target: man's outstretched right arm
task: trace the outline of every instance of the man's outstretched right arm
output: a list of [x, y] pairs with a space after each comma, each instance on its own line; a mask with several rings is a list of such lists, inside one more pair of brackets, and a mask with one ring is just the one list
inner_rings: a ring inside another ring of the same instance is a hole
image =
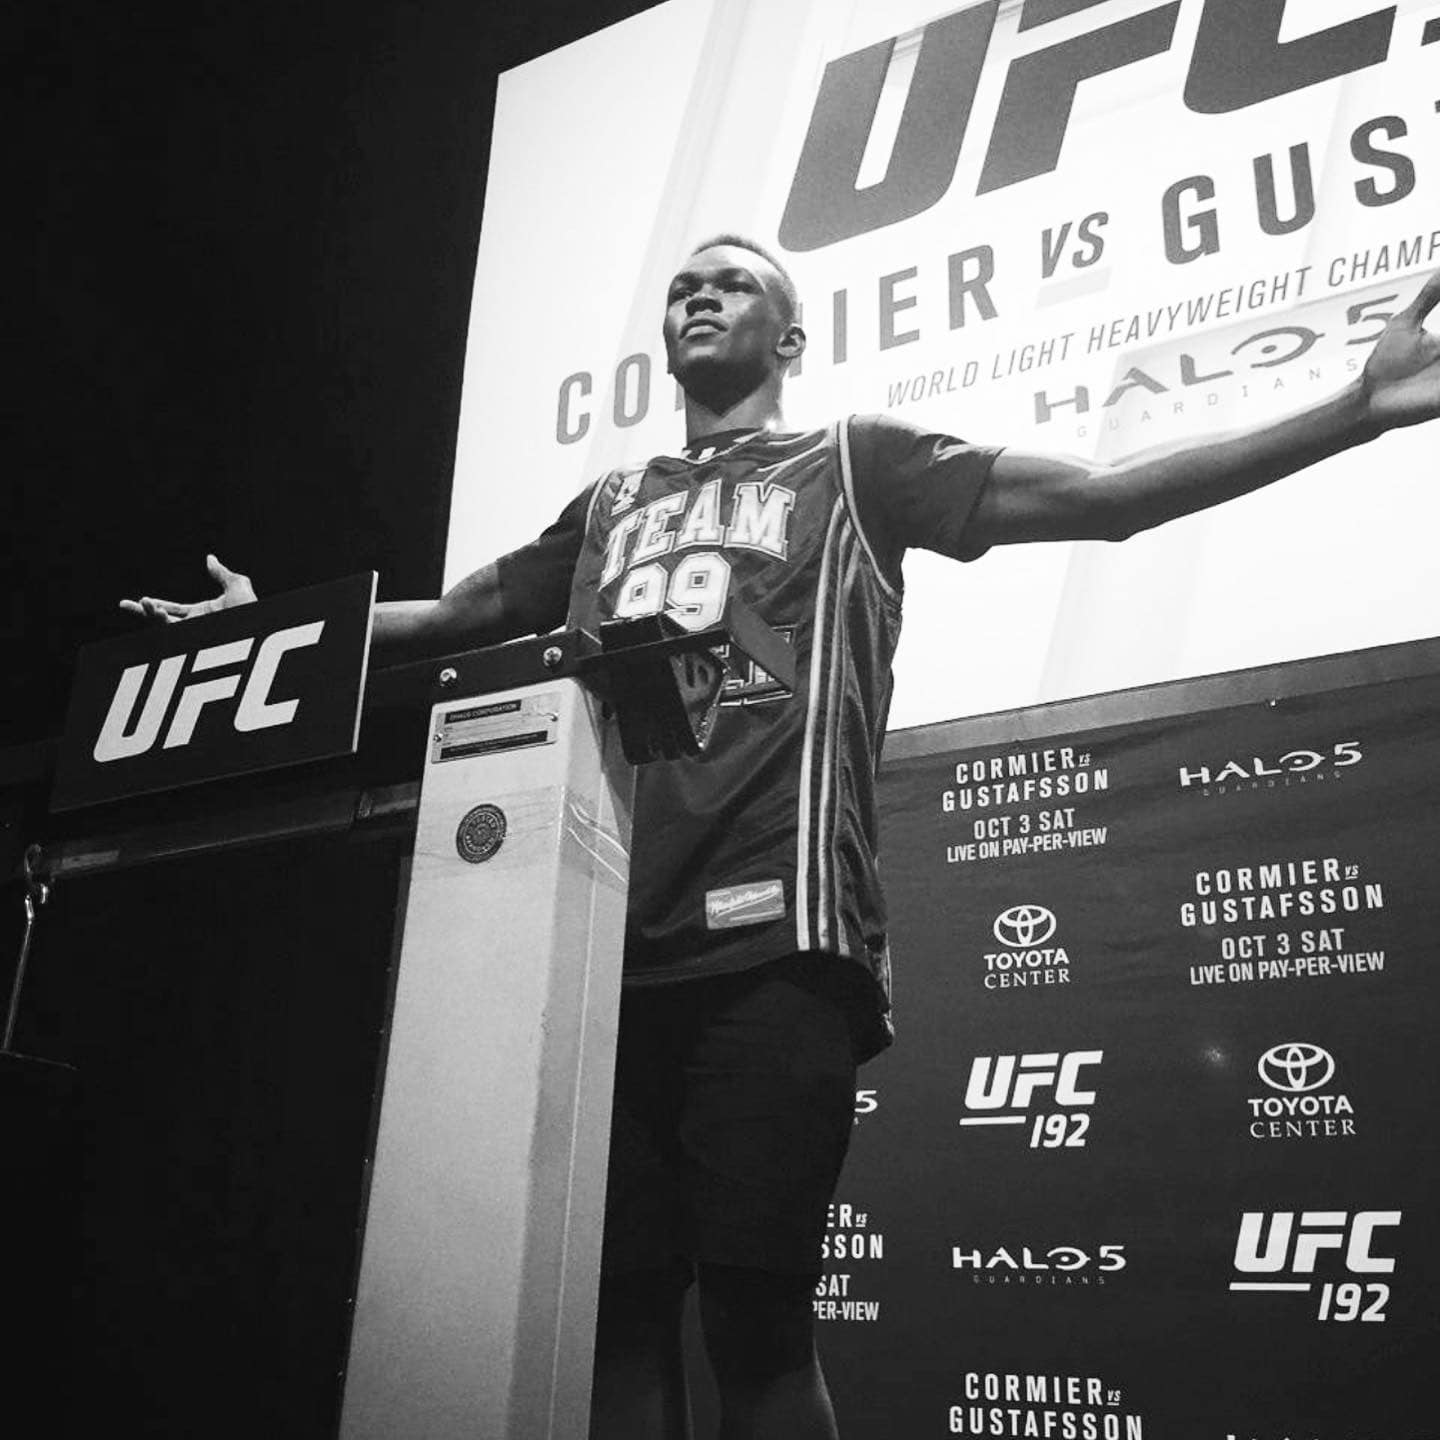
[[[586, 528], [592, 486], [569, 501], [557, 519], [536, 540], [472, 572], [437, 599], [381, 602], [375, 606], [371, 656], [376, 665], [391, 665], [497, 644], [523, 636], [544, 633], [565, 622], [572, 575]], [[120, 601], [122, 609], [153, 621], [172, 623], [255, 601], [256, 595], [248, 576], [229, 570], [212, 554], [205, 562], [219, 593], [199, 602], [173, 602], [150, 597]]]
[[493, 563], [480, 567], [436, 600], [378, 602], [375, 608], [371, 646], [372, 662], [380, 666], [504, 642], [529, 631], [522, 621], [506, 612], [498, 566]]
[[[465, 577], [438, 599], [383, 602], [376, 604], [372, 634], [372, 658], [379, 666], [498, 643], [531, 632], [525, 617], [506, 611], [498, 564], [490, 563]], [[220, 590], [214, 595], [198, 602], [178, 602], [149, 597], [120, 601], [122, 609], [160, 623], [174, 623], [253, 602], [257, 597], [248, 576], [231, 570], [212, 555], [207, 556], [207, 571]]]

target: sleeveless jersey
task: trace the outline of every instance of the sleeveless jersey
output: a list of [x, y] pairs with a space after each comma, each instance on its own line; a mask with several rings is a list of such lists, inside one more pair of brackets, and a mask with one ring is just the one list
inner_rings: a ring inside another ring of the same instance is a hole
[[889, 968], [884, 901], [878, 877], [875, 784], [901, 619], [900, 554], [914, 543], [969, 559], [962, 532], [996, 453], [888, 419], [855, 417], [819, 431], [711, 436], [682, 452], [609, 473], [579, 496], [540, 540], [498, 562], [506, 611], [537, 632], [560, 622], [593, 631], [605, 620], [667, 612], [692, 629], [715, 623], [728, 595], [737, 595], [792, 646], [797, 660], [794, 694], [742, 657], [733, 662], [708, 748], [699, 755], [638, 767], [624, 979], [631, 986], [744, 969], [794, 951], [824, 951], [859, 962], [873, 1017], [863, 1045], [869, 1055], [889, 1043]]

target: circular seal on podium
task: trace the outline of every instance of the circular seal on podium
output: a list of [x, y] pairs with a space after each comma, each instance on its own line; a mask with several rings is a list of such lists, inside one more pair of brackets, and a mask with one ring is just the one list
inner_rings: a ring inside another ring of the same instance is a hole
[[502, 846], [507, 830], [505, 813], [497, 805], [485, 803], [472, 808], [461, 820], [456, 833], [456, 849], [461, 858], [470, 864], [480, 864], [492, 858]]

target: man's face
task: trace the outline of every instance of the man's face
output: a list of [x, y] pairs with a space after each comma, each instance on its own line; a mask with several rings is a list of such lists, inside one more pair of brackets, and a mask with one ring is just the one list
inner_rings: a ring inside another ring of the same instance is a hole
[[687, 260], [670, 284], [663, 330], [669, 367], [687, 393], [721, 411], [753, 390], [798, 351], [793, 339], [799, 332], [790, 319], [779, 280], [763, 257], [740, 247], [721, 245], [698, 251]]

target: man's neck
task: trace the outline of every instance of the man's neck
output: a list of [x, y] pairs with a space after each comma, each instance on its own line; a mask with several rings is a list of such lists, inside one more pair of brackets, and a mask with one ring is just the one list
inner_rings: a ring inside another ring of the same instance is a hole
[[779, 387], [763, 386], [726, 409], [717, 411], [687, 394], [685, 405], [687, 447], [712, 435], [730, 431], [781, 430], [784, 426]]

